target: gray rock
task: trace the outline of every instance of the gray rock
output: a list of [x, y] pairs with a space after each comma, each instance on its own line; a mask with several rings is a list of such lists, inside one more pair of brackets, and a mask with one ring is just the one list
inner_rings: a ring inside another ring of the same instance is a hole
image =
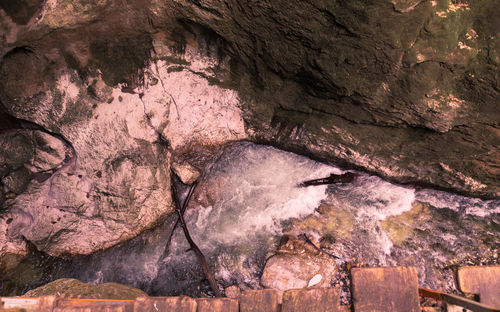
[[20, 167], [20, 168], [13, 171], [8, 175], [2, 178], [1, 180], [3, 184], [8, 190], [17, 194], [23, 193], [26, 189], [32, 177], [32, 173], [28, 169], [24, 167]]

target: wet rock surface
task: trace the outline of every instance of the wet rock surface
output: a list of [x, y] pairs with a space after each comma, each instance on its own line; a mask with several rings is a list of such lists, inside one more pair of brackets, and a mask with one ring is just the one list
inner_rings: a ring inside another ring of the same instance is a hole
[[[7, 1], [0, 4], [0, 181], [0, 239], [8, 248], [0, 248], [0, 266], [10, 266], [26, 253], [26, 241], [36, 249], [53, 256], [88, 254], [114, 246], [162, 223], [173, 210], [169, 181], [171, 162], [188, 162], [202, 171], [210, 169], [210, 162], [219, 156], [226, 143], [246, 139], [367, 171], [397, 182], [424, 185], [485, 198], [499, 198], [500, 124], [499, 113], [500, 12], [495, 0], [384, 1], [309, 1], [302, 3], [282, 1], [241, 2], [237, 1], [115, 1]], [[338, 202], [320, 206], [316, 213], [290, 227], [292, 236], [307, 232], [315, 243], [348, 258], [355, 254], [359, 263], [380, 264], [393, 261], [415, 263], [408, 250], [416, 250], [433, 258], [435, 267], [444, 268], [478, 257], [493, 263], [497, 242], [489, 233], [498, 227], [497, 213], [476, 215], [468, 202], [455, 209], [430, 205], [415, 208], [405, 202], [388, 214], [376, 203], [363, 215], [354, 211], [360, 203], [360, 193], [331, 188]], [[226, 176], [211, 179], [215, 187], [199, 194], [197, 202], [207, 209], [216, 204], [228, 187], [235, 187]], [[382, 197], [381, 201], [391, 202], [398, 196], [408, 198], [414, 193], [398, 188], [395, 197]], [[442, 252], [457, 253], [455, 245], [464, 247], [454, 261], [436, 256]], [[469, 237], [448, 220], [474, 229]], [[472, 249], [458, 243], [460, 237], [467, 241], [480, 240]], [[339, 247], [344, 242], [360, 246], [348, 251]], [[33, 128], [20, 128], [16, 119], [31, 123]], [[376, 237], [377, 245], [363, 244], [369, 237]], [[315, 233], [310, 225], [321, 227], [322, 234]], [[243, 262], [233, 259], [217, 259], [221, 262]], [[359, 223], [368, 225], [366, 231], [360, 231]], [[428, 228], [409, 219], [427, 222]], [[452, 231], [443, 242], [437, 240]]]

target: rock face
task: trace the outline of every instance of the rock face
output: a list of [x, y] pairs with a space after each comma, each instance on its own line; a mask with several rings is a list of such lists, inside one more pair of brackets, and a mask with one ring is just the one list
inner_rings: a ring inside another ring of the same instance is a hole
[[[238, 1], [115, 1], [6, 1], [0, 5], [0, 122], [0, 144], [16, 147], [0, 151], [1, 204], [14, 218], [8, 226], [11, 240], [28, 239], [39, 249], [53, 255], [86, 254], [117, 244], [162, 221], [172, 210], [169, 187], [170, 160], [199, 146], [216, 146], [229, 141], [249, 139], [328, 160], [356, 166], [400, 182], [415, 182], [482, 197], [500, 197], [499, 171], [500, 145], [499, 107], [500, 11], [494, 0], [433, 1], [407, 0], [333, 1], [263, 1], [242, 3]], [[11, 129], [4, 120], [14, 117], [34, 125], [34, 129]]]
[[[500, 189], [497, 179], [500, 140], [498, 118], [500, 112], [497, 104], [500, 98], [498, 67], [500, 46], [498, 8], [492, 1], [386, 1], [332, 1], [310, 1], [301, 4], [285, 1], [268, 1], [242, 5], [237, 1], [228, 1], [224, 6], [212, 1], [196, 6], [192, 2], [176, 1], [176, 7], [182, 16], [212, 29], [226, 40], [249, 74], [237, 75], [240, 79], [238, 87], [242, 96], [248, 100], [248, 124], [254, 139], [330, 160], [341, 160], [400, 182], [419, 182], [478, 196], [499, 197]], [[256, 88], [246, 88], [249, 79]]]
[[334, 260], [323, 254], [318, 254], [315, 250], [296, 239], [291, 239], [280, 247], [279, 252], [268, 259], [261, 278], [261, 283], [263, 287], [275, 289], [282, 292], [291, 289], [303, 288], [312, 286], [319, 287], [329, 287], [332, 279], [337, 272], [337, 267]]

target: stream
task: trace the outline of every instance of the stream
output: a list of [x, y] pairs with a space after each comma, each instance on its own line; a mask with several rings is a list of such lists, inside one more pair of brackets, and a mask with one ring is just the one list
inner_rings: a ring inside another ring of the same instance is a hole
[[[500, 200], [487, 200], [465, 197], [445, 192], [392, 184], [378, 177], [358, 172], [359, 176], [354, 183], [303, 187], [297, 187], [300, 182], [346, 172], [334, 165], [317, 162], [305, 157], [266, 146], [241, 141], [228, 148], [205, 174], [195, 192], [185, 215], [190, 234], [208, 259], [220, 286], [238, 285], [242, 289], [261, 288], [260, 280], [267, 258], [274, 254], [283, 235], [298, 236], [304, 233], [324, 249], [339, 257], [331, 262], [339, 268], [339, 274], [330, 281], [330, 285], [340, 285], [347, 289], [346, 266], [379, 266], [414, 265], [418, 269], [420, 286], [454, 292], [453, 270], [458, 265], [499, 264], [498, 254], [500, 247]], [[90, 283], [117, 282], [143, 289], [150, 295], [159, 296], [184, 294], [196, 297], [212, 294], [195, 256], [188, 250], [189, 246], [180, 227], [173, 234], [170, 250], [165, 250], [166, 243], [177, 217], [173, 214], [162, 225], [127, 242], [90, 256], [81, 256], [68, 259], [55, 259], [36, 252], [22, 263], [11, 276], [2, 277], [2, 294], [17, 294], [57, 278], [73, 277]]]

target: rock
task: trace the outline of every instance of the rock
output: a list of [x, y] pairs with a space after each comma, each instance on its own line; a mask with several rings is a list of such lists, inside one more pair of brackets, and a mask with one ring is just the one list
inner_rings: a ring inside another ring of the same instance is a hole
[[226, 288], [225, 289], [225, 296], [229, 298], [236, 299], [237, 299], [240, 297], [241, 293], [241, 291], [239, 287], [235, 285], [231, 286], [230, 286]]
[[417, 202], [414, 202], [411, 210], [395, 216], [391, 216], [382, 221], [381, 224], [383, 230], [387, 232], [390, 239], [395, 245], [402, 245], [408, 238], [412, 236], [414, 231], [422, 224], [429, 224], [433, 218], [432, 212], [428, 206]]
[[21, 238], [17, 237], [12, 237], [8, 231], [9, 224], [13, 222], [13, 216], [8, 212], [6, 213], [1, 213], [0, 216], [0, 272], [3, 272], [13, 268], [22, 260], [22, 258], [28, 254], [28, 248], [25, 241]]
[[21, 167], [11, 172], [6, 176], [1, 179], [1, 181], [6, 188], [13, 193], [20, 194], [24, 192], [32, 178], [32, 173], [25, 167]]
[[34, 15], [41, 9], [42, 3], [37, 0], [7, 0], [0, 3], [0, 8], [4, 10], [12, 19], [15, 23], [22, 24], [27, 24]]
[[61, 167], [70, 156], [71, 151], [62, 140], [54, 136], [39, 130], [13, 130], [0, 134], [0, 146], [4, 147], [0, 155], [0, 174], [2, 182], [9, 190], [17, 194], [23, 193], [32, 177], [32, 173], [39, 177], [38, 172], [42, 175], [50, 176], [51, 172]]
[[93, 284], [83, 283], [75, 279], [63, 278], [31, 290], [25, 293], [23, 296], [28, 297], [36, 297], [52, 295], [57, 295], [64, 298], [115, 299], [123, 299], [121, 300], [129, 299], [133, 300], [139, 297], [148, 296], [142, 290], [116, 283], [107, 283], [95, 285]]
[[[400, 183], [417, 183], [451, 190], [469, 195], [492, 198], [500, 196], [498, 177], [499, 153], [492, 147], [499, 146], [498, 118], [500, 39], [498, 32], [499, 5], [493, 0], [463, 2], [402, 0], [335, 2], [310, 2], [305, 5], [288, 1], [241, 2], [236, 0], [221, 2], [209, 1], [200, 5], [199, 1], [128, 1], [106, 0], [89, 3], [58, 1], [7, 0], [0, 7], [0, 28], [5, 38], [0, 43], [0, 113], [35, 123], [36, 130], [19, 130], [7, 140], [13, 149], [0, 148], [0, 178], [24, 166], [42, 174], [36, 184], [29, 185], [26, 192], [4, 206], [25, 217], [14, 224], [11, 233], [27, 237], [40, 249], [52, 255], [67, 253], [90, 253], [129, 239], [162, 221], [173, 210], [169, 192], [169, 153], [201, 145], [216, 146], [232, 141], [248, 139], [313, 156], [323, 160], [353, 165]], [[54, 170], [69, 182], [66, 188], [51, 179]], [[51, 198], [49, 183], [67, 194]], [[74, 155], [61, 152], [65, 142], [72, 146]], [[37, 155], [32, 152], [39, 138], [43, 142]], [[62, 166], [67, 155], [73, 161], [70, 166]], [[69, 221], [62, 225], [53, 225], [60, 217]], [[79, 182], [70, 176], [83, 176]], [[23, 180], [12, 184], [23, 186]], [[73, 251], [69, 242], [76, 242]]]
[[[202, 57], [192, 46], [186, 52], [185, 71], [169, 71], [165, 59], [172, 58], [172, 51], [157, 41], [155, 46], [167, 55], [157, 55], [158, 59], [144, 70], [145, 82], [140, 88], [107, 85], [113, 73], [106, 77], [105, 73], [83, 77], [73, 70], [63, 70], [53, 77], [54, 81], [33, 82], [33, 89], [23, 89], [8, 85], [2, 85], [13, 92], [7, 94], [10, 113], [18, 118], [31, 121], [47, 132], [17, 133], [20, 139], [29, 138], [26, 149], [36, 147], [30, 158], [22, 163], [35, 173], [35, 179], [26, 190], [8, 204], [8, 209], [18, 216], [10, 226], [10, 233], [27, 239], [42, 251], [54, 256], [65, 254], [87, 254], [104, 249], [129, 239], [163, 221], [173, 210], [170, 191], [170, 156], [178, 150], [185, 151], [195, 145], [214, 146], [246, 137], [236, 92], [213, 85], [196, 73], [207, 72], [218, 61], [208, 57]], [[2, 68], [12, 69], [21, 62], [31, 62], [33, 57], [30, 53], [13, 52]], [[189, 173], [191, 177], [181, 174], [185, 179], [194, 179], [197, 170], [181, 163], [177, 169]], [[39, 93], [40, 83], [52, 85], [50, 89]], [[62, 158], [64, 165], [54, 163]]]
[[321, 274], [316, 274], [316, 275], [312, 277], [307, 286], [307, 287], [311, 287], [316, 285], [320, 283], [322, 279], [323, 278]]
[[308, 255], [304, 252], [297, 254], [286, 254], [278, 253], [267, 260], [261, 279], [262, 286], [282, 291], [290, 289], [302, 288], [307, 287], [310, 280], [319, 273], [323, 277], [321, 281], [315, 285], [319, 287], [329, 287], [330, 280], [333, 278], [335, 273], [337, 272], [335, 262], [329, 259], [321, 257]]
[[177, 163], [172, 163], [172, 168], [176, 174], [181, 180], [184, 184], [190, 185], [194, 183], [200, 176], [201, 174], [199, 170], [193, 166], [186, 162], [185, 162], [181, 164]]

